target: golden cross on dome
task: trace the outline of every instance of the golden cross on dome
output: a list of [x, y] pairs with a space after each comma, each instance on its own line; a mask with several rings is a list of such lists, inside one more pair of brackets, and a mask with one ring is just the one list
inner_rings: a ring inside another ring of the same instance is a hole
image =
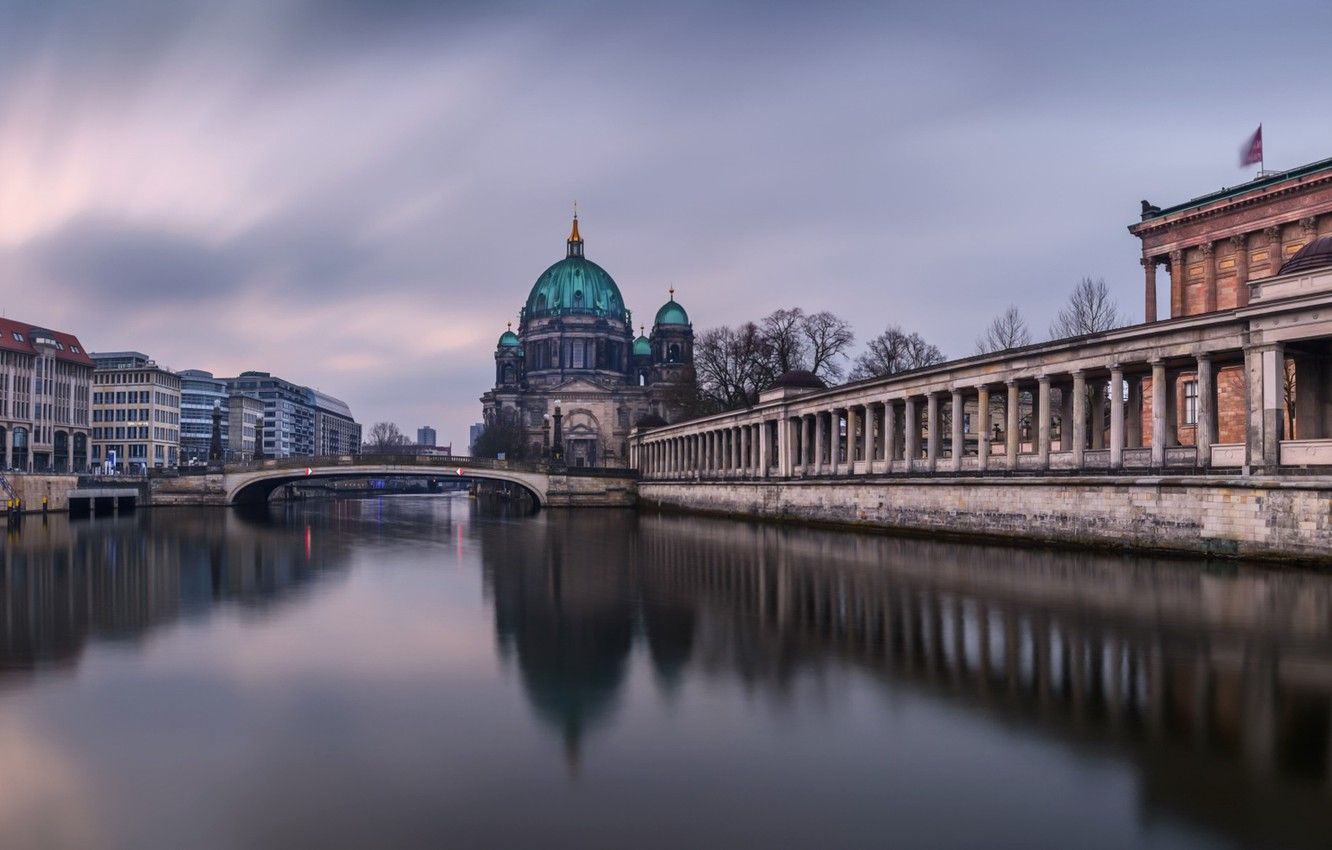
[[673, 295], [674, 297], [675, 288], [674, 290], [673, 284], [668, 290], [670, 296], [670, 300], [674, 300]]
[[507, 323], [506, 324], [507, 329], [511, 331], [512, 327], [512, 323], [511, 321]]

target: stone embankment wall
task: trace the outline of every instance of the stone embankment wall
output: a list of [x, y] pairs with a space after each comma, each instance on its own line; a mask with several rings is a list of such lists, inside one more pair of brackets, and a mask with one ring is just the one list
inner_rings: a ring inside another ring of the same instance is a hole
[[636, 483], [633, 477], [602, 475], [594, 476], [551, 474], [547, 496], [547, 506], [552, 508], [567, 507], [629, 507], [636, 503]]
[[[43, 496], [48, 500], [47, 511], [68, 511], [68, 494], [77, 484], [78, 476], [67, 474], [38, 474], [10, 473], [5, 476], [18, 498], [22, 500], [24, 512], [41, 512]], [[4, 496], [0, 494], [0, 507], [4, 502]]]
[[1332, 561], [1332, 478], [1295, 479], [1190, 477], [1141, 478], [1080, 476], [1063, 478], [906, 479], [883, 481], [818, 480], [775, 482], [641, 482], [639, 488], [640, 505], [778, 520], [821, 523], [924, 533], [1187, 553], [1306, 560]]
[[214, 473], [203, 475], [194, 475], [162, 478], [153, 481], [150, 490], [150, 506], [196, 506], [205, 505], [218, 506], [226, 504], [226, 489], [223, 475]]

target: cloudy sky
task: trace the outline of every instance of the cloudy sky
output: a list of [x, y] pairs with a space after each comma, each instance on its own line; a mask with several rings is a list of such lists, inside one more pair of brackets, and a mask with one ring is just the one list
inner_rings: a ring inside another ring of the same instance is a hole
[[1133, 320], [1141, 319], [1141, 274], [1129, 225], [1142, 197], [1164, 205], [1248, 179], [1236, 151], [1261, 120], [1271, 169], [1332, 157], [1326, 52], [1332, 9], [1327, 3], [751, 3], [464, 3], [333, 0], [106, 2], [0, 0], [0, 309], [7, 316], [76, 332], [92, 350], [138, 348], [173, 368], [264, 369], [346, 398], [360, 420], [437, 425], [442, 441], [462, 445], [492, 377], [494, 339], [515, 316], [538, 273], [563, 254], [571, 203], [578, 200], [588, 254], [614, 275], [637, 319], [649, 320], [673, 283], [699, 330], [792, 305], [848, 316], [863, 340], [892, 322], [920, 332], [952, 356], [967, 355], [987, 319], [1014, 302], [1040, 331], [1080, 275], [1104, 276]]

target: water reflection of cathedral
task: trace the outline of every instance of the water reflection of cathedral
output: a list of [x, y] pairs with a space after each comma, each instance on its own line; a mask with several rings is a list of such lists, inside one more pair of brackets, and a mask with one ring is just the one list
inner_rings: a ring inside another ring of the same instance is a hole
[[[999, 549], [683, 518], [591, 511], [474, 525], [501, 653], [513, 663], [533, 711], [574, 762], [615, 719], [635, 658], [648, 658], [655, 688], [667, 694], [692, 675], [739, 680], [753, 694], [785, 700], [803, 675], [847, 667], [890, 688], [908, 688], [1082, 752], [1115, 754], [1135, 766], [1144, 810], [1185, 818], [1243, 844], [1321, 846], [1332, 827], [1332, 576], [1031, 550]], [[0, 686], [29, 671], [72, 664], [91, 640], [138, 640], [154, 628], [230, 606], [286, 605], [316, 581], [345, 569], [350, 548], [374, 534], [397, 535], [401, 526], [379, 524], [352, 501], [258, 523], [229, 512], [145, 513], [132, 518], [80, 523], [29, 518], [0, 552]]]
[[[1147, 808], [1159, 808], [1245, 841], [1279, 840], [1299, 845], [1314, 835], [1332, 834], [1327, 798], [1332, 791], [1332, 580], [1325, 576], [1232, 568], [1214, 572], [1193, 563], [1149, 562], [1088, 554], [995, 549], [674, 518], [637, 518], [591, 512], [521, 527], [497, 526], [484, 530], [483, 549], [501, 650], [514, 656], [532, 703], [575, 759], [586, 736], [613, 719], [635, 641], [645, 641], [658, 683], [668, 684], [690, 669], [732, 675], [778, 695], [792, 687], [797, 675], [833, 664], [851, 665], [896, 687], [918, 688], [1076, 747], [1122, 751], [1138, 764]], [[635, 522], [636, 536], [612, 529]]]

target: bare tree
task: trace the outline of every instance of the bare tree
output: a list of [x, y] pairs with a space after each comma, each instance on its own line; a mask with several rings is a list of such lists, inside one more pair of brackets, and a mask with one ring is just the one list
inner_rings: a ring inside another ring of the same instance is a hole
[[801, 331], [808, 346], [808, 369], [829, 384], [841, 378], [845, 371], [841, 361], [846, 359], [848, 350], [854, 341], [854, 334], [849, 323], [829, 312], [823, 311], [805, 317], [801, 325]]
[[981, 337], [976, 340], [976, 354], [984, 354], [1007, 350], [1031, 344], [1031, 336], [1026, 322], [1016, 306], [1010, 305], [1004, 312], [992, 320]]
[[367, 446], [372, 450], [382, 450], [407, 445], [409, 442], [407, 438], [400, 430], [396, 424], [391, 422], [377, 422], [371, 428], [366, 440]]
[[756, 403], [759, 391], [766, 387], [775, 376], [772, 370], [773, 359], [766, 340], [757, 325], [751, 322], [734, 328], [721, 327], [705, 331], [696, 340], [694, 350], [694, 363], [702, 406], [706, 410], [728, 410]]
[[1051, 339], [1060, 339], [1105, 331], [1123, 325], [1124, 319], [1103, 278], [1083, 277], [1073, 290], [1066, 305], [1060, 311], [1050, 328]]
[[894, 374], [943, 362], [945, 356], [938, 347], [925, 341], [917, 332], [907, 333], [897, 326], [890, 326], [882, 334], [869, 341], [866, 350], [856, 360], [850, 375], [851, 379], [856, 380]]
[[508, 415], [502, 414], [494, 417], [487, 422], [471, 448], [475, 457], [496, 458], [502, 454], [508, 460], [525, 460], [528, 454], [527, 435], [518, 415]]
[[804, 330], [807, 318], [799, 307], [791, 309], [778, 309], [760, 321], [760, 330], [770, 350], [773, 371], [778, 374], [797, 369], [807, 368], [807, 358], [809, 347]]

